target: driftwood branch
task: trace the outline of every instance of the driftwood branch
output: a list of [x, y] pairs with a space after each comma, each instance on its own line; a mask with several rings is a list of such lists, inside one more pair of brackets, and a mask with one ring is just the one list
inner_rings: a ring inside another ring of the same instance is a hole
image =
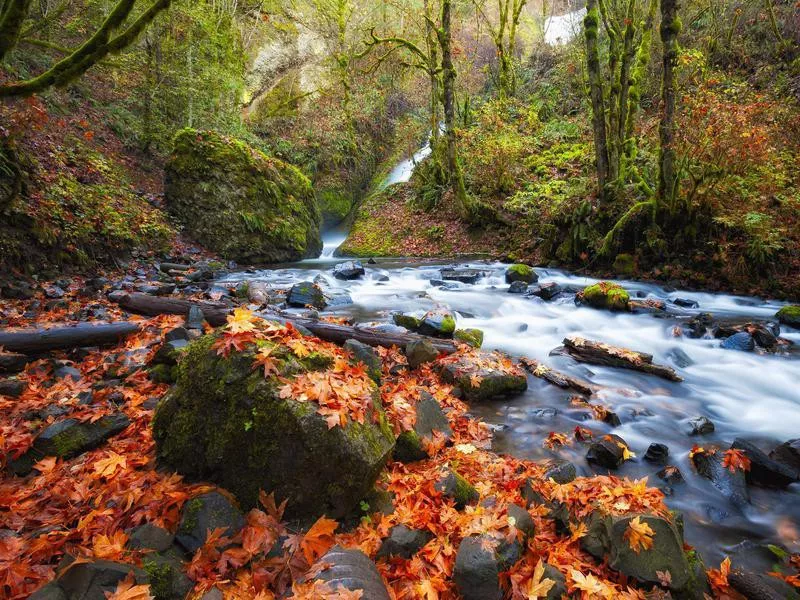
[[44, 329], [30, 329], [15, 331], [0, 331], [0, 347], [9, 353], [35, 354], [55, 350], [91, 346], [98, 346], [116, 343], [122, 338], [140, 330], [140, 324], [129, 322], [94, 325], [84, 324]]
[[578, 361], [597, 365], [624, 368], [638, 371], [658, 376], [673, 381], [679, 382], [684, 380], [671, 368], [663, 365], [654, 364], [652, 355], [626, 349], [599, 342], [584, 339], [577, 336], [564, 338], [563, 343], [569, 355]]
[[557, 371], [535, 360], [525, 357], [520, 357], [519, 362], [529, 373], [561, 388], [574, 390], [583, 395], [591, 396], [596, 387], [589, 383]]

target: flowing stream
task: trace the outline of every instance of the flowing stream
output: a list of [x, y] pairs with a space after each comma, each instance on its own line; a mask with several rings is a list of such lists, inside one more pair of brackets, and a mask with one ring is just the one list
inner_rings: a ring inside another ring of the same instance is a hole
[[[551, 430], [571, 434], [576, 426], [589, 427], [597, 436], [612, 432], [625, 439], [638, 458], [625, 463], [616, 474], [633, 478], [648, 477], [649, 484], [665, 486], [654, 474], [661, 468], [641, 459], [651, 442], [669, 445], [669, 464], [678, 466], [686, 481], [674, 487], [667, 504], [685, 514], [687, 542], [700, 548], [708, 562], [719, 562], [725, 552], [745, 539], [787, 545], [791, 551], [800, 551], [800, 484], [786, 491], [766, 490], [750, 486], [751, 502], [743, 511], [731, 505], [709, 482], [695, 474], [687, 456], [694, 444], [719, 445], [725, 450], [736, 437], [752, 440], [766, 450], [800, 434], [800, 350], [774, 355], [722, 350], [719, 340], [675, 337], [673, 328], [701, 311], [713, 313], [716, 318], [744, 321], [770, 320], [782, 304], [753, 298], [708, 293], [670, 290], [649, 283], [621, 281], [632, 297], [664, 299], [673, 308], [668, 315], [620, 314], [576, 306], [573, 293], [567, 292], [550, 301], [508, 293], [504, 278], [505, 265], [497, 263], [470, 263], [488, 274], [474, 285], [451, 283], [436, 286], [440, 264], [401, 259], [388, 259], [366, 266], [366, 275], [357, 281], [339, 281], [331, 275], [331, 266], [344, 259], [320, 259], [270, 269], [236, 274], [227, 280], [260, 279], [277, 288], [287, 288], [296, 282], [316, 280], [327, 293], [334, 296], [348, 295], [353, 301], [328, 310], [332, 314], [351, 317], [358, 323], [389, 324], [393, 310], [419, 314], [440, 306], [455, 312], [458, 328], [475, 327], [485, 331], [484, 347], [540, 360], [554, 368], [603, 386], [595, 398], [617, 413], [622, 423], [616, 427], [595, 420], [586, 410], [570, 406], [570, 393], [531, 376], [527, 393], [516, 398], [471, 406], [474, 413], [495, 427], [493, 450], [532, 459], [561, 458], [573, 461], [581, 474], [601, 473], [586, 462], [584, 445], [576, 444], [553, 453], [541, 444]], [[653, 354], [655, 362], [674, 366], [686, 381], [678, 384], [628, 370], [582, 365], [567, 357], [549, 355], [571, 333]], [[596, 281], [555, 270], [537, 269], [540, 283], [554, 281], [571, 291]], [[702, 436], [690, 436], [688, 420], [703, 415], [715, 422], [715, 432]], [[668, 302], [677, 298], [696, 301], [698, 308], [682, 309]], [[783, 327], [782, 336], [800, 346], [800, 331]], [[675, 359], [678, 349], [692, 364]]]

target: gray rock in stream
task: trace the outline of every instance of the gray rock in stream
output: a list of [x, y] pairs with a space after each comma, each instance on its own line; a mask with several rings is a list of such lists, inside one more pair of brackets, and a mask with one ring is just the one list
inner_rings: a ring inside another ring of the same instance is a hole
[[332, 275], [337, 279], [344, 280], [352, 280], [360, 278], [365, 274], [365, 270], [360, 261], [349, 261], [335, 265], [332, 271]]
[[787, 466], [772, 459], [751, 442], [737, 438], [730, 448], [742, 451], [751, 462], [750, 468], [746, 473], [746, 478], [749, 483], [765, 487], [785, 488], [798, 480], [798, 472]]
[[739, 332], [723, 340], [721, 347], [725, 349], [749, 352], [755, 350], [755, 341], [752, 335], [747, 332]]
[[749, 504], [750, 499], [747, 487], [745, 471], [735, 468], [733, 472], [723, 465], [723, 458], [720, 452], [714, 453], [707, 451], [694, 452], [691, 457], [691, 461], [699, 475], [709, 480], [714, 487], [736, 507], [743, 508]]
[[322, 310], [327, 306], [327, 302], [321, 289], [312, 282], [301, 282], [292, 286], [287, 296], [287, 304], [292, 307], [296, 307], [303, 308], [307, 306], [311, 306], [317, 309]]

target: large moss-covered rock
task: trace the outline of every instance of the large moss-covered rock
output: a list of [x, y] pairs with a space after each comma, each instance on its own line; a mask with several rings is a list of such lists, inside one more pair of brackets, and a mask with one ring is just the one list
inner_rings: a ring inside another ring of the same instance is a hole
[[218, 334], [211, 334], [191, 343], [180, 365], [177, 385], [158, 406], [153, 424], [159, 462], [191, 478], [213, 481], [232, 493], [244, 509], [255, 507], [260, 490], [274, 493], [279, 501], [289, 499], [286, 514], [291, 518], [311, 518], [324, 514], [336, 518], [347, 514], [372, 488], [394, 445], [394, 436], [384, 417], [377, 385], [364, 377], [374, 399], [363, 424], [349, 420], [346, 425], [329, 427], [314, 402], [279, 397], [279, 389], [284, 385], [277, 378], [288, 378], [309, 371], [322, 371], [331, 368], [331, 359], [316, 352], [301, 359], [283, 344], [276, 344], [271, 351], [279, 374], [264, 378], [262, 369], [253, 369], [254, 349], [234, 352], [226, 359], [211, 348]]
[[242, 142], [212, 132], [184, 129], [176, 135], [173, 152], [166, 165], [165, 198], [169, 212], [179, 220], [189, 235], [223, 257], [245, 263], [264, 263], [290, 261], [318, 255], [321, 251], [320, 226], [320, 212], [309, 180], [297, 168], [266, 155]]
[[775, 315], [779, 322], [785, 325], [795, 328], [800, 328], [800, 305], [786, 305], [779, 310]]
[[628, 292], [621, 286], [615, 283], [609, 282], [601, 282], [596, 284], [588, 286], [578, 295], [578, 299], [583, 303], [594, 308], [606, 309], [614, 311], [628, 311], [630, 299]]

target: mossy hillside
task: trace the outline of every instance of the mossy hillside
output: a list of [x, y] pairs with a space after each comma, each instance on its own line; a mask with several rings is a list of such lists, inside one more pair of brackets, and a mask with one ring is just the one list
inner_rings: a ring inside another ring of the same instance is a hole
[[316, 190], [317, 198], [321, 213], [323, 227], [332, 227], [338, 225], [348, 216], [352, 209], [354, 204], [354, 200], [353, 195], [340, 188], [321, 188], [318, 183]]
[[310, 182], [297, 168], [267, 156], [241, 141], [225, 137], [213, 132], [184, 129], [176, 135], [172, 154], [166, 164], [165, 197], [168, 209], [197, 241], [226, 258], [252, 263], [265, 263], [289, 261], [318, 255], [321, 250], [320, 227], [321, 219], [318, 205]]
[[[290, 518], [312, 518], [324, 514], [338, 518], [347, 513], [369, 492], [393, 447], [394, 438], [380, 406], [379, 394], [375, 386], [373, 411], [377, 411], [378, 423], [369, 416], [364, 424], [353, 422], [329, 429], [314, 403], [279, 398], [278, 391], [282, 384], [274, 377], [265, 379], [261, 371], [253, 369], [254, 351], [234, 353], [226, 359], [211, 348], [217, 336], [209, 335], [191, 343], [179, 368], [177, 385], [158, 407], [153, 424], [159, 462], [193, 479], [211, 480], [233, 493], [244, 509], [257, 506], [259, 490], [274, 491], [279, 501], [289, 498], [287, 514]], [[300, 359], [284, 346], [278, 345], [272, 351], [282, 378], [312, 370], [323, 370], [330, 367], [330, 361]]]

